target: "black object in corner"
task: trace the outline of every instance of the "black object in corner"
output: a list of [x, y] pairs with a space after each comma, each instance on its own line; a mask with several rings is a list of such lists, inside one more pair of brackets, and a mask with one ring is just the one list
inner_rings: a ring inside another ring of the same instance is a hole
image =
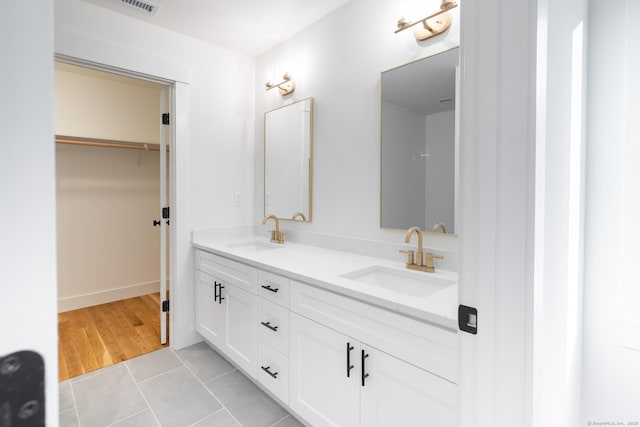
[[39, 353], [32, 351], [19, 351], [0, 358], [0, 425], [14, 427], [38, 427], [45, 426], [45, 372], [43, 359]]
[[461, 331], [476, 335], [477, 333], [477, 329], [478, 313], [476, 308], [463, 305], [459, 305], [458, 312], [458, 326]]

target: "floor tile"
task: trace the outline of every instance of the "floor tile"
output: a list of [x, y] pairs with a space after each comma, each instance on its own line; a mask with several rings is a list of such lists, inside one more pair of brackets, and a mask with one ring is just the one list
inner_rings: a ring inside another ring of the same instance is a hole
[[242, 425], [244, 427], [269, 427], [289, 413], [241, 373], [237, 371], [231, 373], [210, 381], [205, 384], [217, 398]]
[[294, 417], [290, 415], [285, 418], [274, 424], [273, 427], [304, 427], [304, 424], [303, 424]]
[[139, 386], [153, 411], [163, 427], [180, 427], [187, 426], [221, 409], [221, 405], [191, 373], [186, 367], [182, 366], [175, 369], [140, 383]]
[[230, 414], [228, 411], [223, 409], [201, 421], [197, 423], [192, 425], [191, 427], [242, 427]]
[[167, 348], [167, 349], [158, 350], [135, 358], [127, 361], [125, 363], [136, 381], [139, 382], [181, 366], [182, 362], [177, 358], [171, 349]]
[[117, 364], [112, 368], [108, 368], [96, 375], [90, 376], [83, 380], [72, 383], [79, 420], [82, 427], [104, 426], [130, 416], [147, 408], [146, 404], [131, 375], [123, 364]]
[[59, 414], [59, 427], [79, 427], [77, 416], [75, 409], [71, 409], [66, 411], [61, 411]]
[[137, 414], [120, 421], [112, 424], [108, 427], [158, 427], [159, 425], [151, 411], [148, 409]]
[[206, 342], [201, 342], [189, 347], [179, 350], [175, 352], [185, 363], [201, 381], [205, 382], [225, 374], [234, 370], [235, 368], [221, 356], [212, 349]]
[[74, 407], [73, 395], [71, 389], [71, 383], [68, 381], [64, 381], [59, 383], [59, 412], [64, 412], [70, 409], [73, 409]]
[[115, 364], [110, 366], [98, 369], [76, 377], [74, 377], [68, 380], [73, 384], [77, 383], [96, 376], [105, 374], [111, 370], [116, 370], [120, 368], [122, 364]]

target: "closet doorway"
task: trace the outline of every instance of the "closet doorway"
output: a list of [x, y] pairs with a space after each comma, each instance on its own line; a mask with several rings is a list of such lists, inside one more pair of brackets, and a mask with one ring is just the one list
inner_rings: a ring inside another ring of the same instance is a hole
[[56, 61], [56, 160], [59, 338], [60, 381], [168, 346], [168, 275], [170, 214], [169, 167], [171, 84], [136, 78]]

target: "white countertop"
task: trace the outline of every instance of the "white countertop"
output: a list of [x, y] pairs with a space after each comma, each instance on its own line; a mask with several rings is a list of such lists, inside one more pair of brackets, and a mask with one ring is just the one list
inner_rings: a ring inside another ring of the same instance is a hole
[[195, 229], [192, 243], [194, 247], [271, 272], [287, 276], [295, 280], [303, 282], [419, 319], [456, 331], [457, 323], [458, 290], [456, 273], [436, 269], [435, 273], [408, 271], [419, 278], [441, 278], [456, 281], [454, 284], [425, 297], [412, 296], [407, 294], [346, 278], [341, 275], [372, 266], [378, 266], [407, 271], [400, 253], [398, 262], [291, 242], [286, 242], [275, 249], [257, 251], [234, 245], [255, 241], [259, 244], [270, 245], [269, 239], [250, 235], [230, 237], [215, 237], [205, 233], [199, 233]]

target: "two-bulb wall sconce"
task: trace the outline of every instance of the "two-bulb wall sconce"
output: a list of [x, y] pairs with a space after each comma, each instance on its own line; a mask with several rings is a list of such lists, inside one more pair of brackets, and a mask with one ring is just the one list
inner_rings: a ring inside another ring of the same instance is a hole
[[[452, 19], [450, 10], [458, 6], [455, 1], [443, 0], [440, 6], [440, 10], [430, 15], [415, 22], [412, 22], [403, 17], [398, 20], [396, 33], [415, 26], [414, 33], [416, 40], [421, 41], [428, 39], [444, 32], [450, 27]], [[422, 26], [416, 26], [421, 23], [422, 23]]]
[[296, 88], [296, 82], [288, 72], [284, 72], [286, 73], [282, 77], [283, 81], [279, 83], [272, 83], [271, 80], [267, 81], [265, 90], [270, 90], [276, 87], [278, 87], [280, 95], [284, 96], [294, 92]]

